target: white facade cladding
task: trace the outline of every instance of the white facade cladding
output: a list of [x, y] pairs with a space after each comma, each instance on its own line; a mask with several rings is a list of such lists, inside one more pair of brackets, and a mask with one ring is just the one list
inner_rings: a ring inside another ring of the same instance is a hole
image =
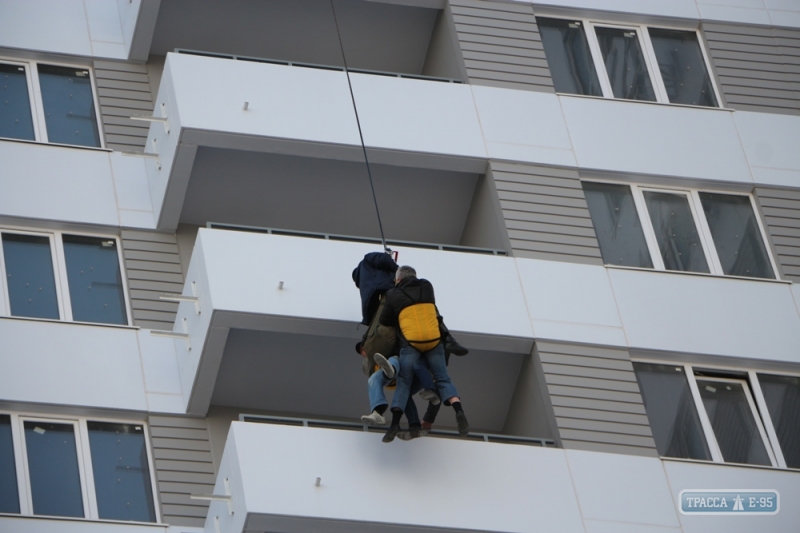
[[[771, 0], [335, 0], [338, 29], [327, 0], [222, 3], [212, 0], [0, 0], [0, 531], [215, 533], [338, 531], [626, 532], [795, 531], [800, 517], [800, 254], [800, 2]], [[363, 154], [367, 153], [388, 245], [435, 286], [438, 310], [469, 355], [449, 360], [473, 432], [466, 440], [453, 438], [454, 416], [445, 408], [429, 437], [386, 444], [358, 420], [370, 408], [354, 345], [365, 332], [351, 269], [381, 242]], [[351, 72], [342, 68], [337, 28]]]

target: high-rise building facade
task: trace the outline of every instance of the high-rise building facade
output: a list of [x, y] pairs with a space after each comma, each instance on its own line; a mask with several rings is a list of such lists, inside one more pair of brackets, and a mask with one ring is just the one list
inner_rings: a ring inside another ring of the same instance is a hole
[[[627, 533], [790, 532], [800, 528], [800, 2], [796, 0], [0, 0], [0, 531], [72, 533], [414, 532], [439, 531]], [[363, 427], [358, 417], [369, 412], [365, 377], [353, 346], [365, 332], [352, 270], [366, 253], [382, 250], [381, 231], [398, 258], [434, 284], [439, 312], [469, 354], [449, 360], [470, 423], [470, 437], [457, 438], [453, 410], [444, 407], [428, 437], [383, 444], [380, 429]]]

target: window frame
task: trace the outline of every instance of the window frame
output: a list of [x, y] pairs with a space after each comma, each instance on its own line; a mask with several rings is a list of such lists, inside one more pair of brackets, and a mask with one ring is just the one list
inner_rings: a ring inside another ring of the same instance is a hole
[[[54, 320], [82, 324], [123, 327], [133, 326], [132, 310], [120, 236], [103, 233], [76, 231], [26, 229], [0, 226], [0, 318], [11, 318], [35, 320]], [[73, 319], [66, 260], [63, 243], [63, 234], [97, 238], [115, 241], [120, 276], [122, 283], [123, 293], [126, 315], [126, 322], [122, 324], [77, 321]], [[2, 234], [12, 234], [37, 236], [48, 238], [50, 242], [57, 301], [60, 315], [58, 319], [52, 319], [18, 316], [12, 315], [9, 295], [6, 281], [5, 260], [2, 242]]]
[[[604, 262], [605, 267], [620, 268], [630, 268], [648, 271], [656, 271], [696, 275], [708, 275], [727, 278], [768, 281], [782, 281], [770, 241], [753, 194], [707, 188], [699, 188], [629, 183], [603, 179], [585, 178], [580, 183], [602, 183], [630, 187], [639, 220], [654, 268], [623, 266]], [[701, 193], [748, 197], [749, 201], [774, 277], [770, 278], [751, 277], [725, 274], [720, 261], [710, 228], [707, 222], [700, 197]], [[675, 270], [666, 270], [658, 245], [652, 222], [644, 197], [644, 192], [649, 192], [686, 195], [709, 269], [709, 273]]]
[[[687, 379], [708, 448], [712, 457], [711, 462], [720, 464], [761, 468], [773, 468], [797, 471], [787, 466], [781, 448], [758, 377], [758, 373], [799, 377], [796, 373], [778, 371], [745, 369], [714, 365], [683, 363], [661, 359], [647, 359], [633, 358], [633, 362], [641, 364], [662, 365], [681, 367]], [[772, 465], [754, 465], [746, 463], [725, 462], [715, 435], [711, 422], [700, 394], [696, 373], [701, 371], [741, 374], [742, 377], [699, 376], [701, 380], [722, 382], [733, 382], [741, 384], [769, 458]], [[710, 462], [701, 459], [682, 458], [659, 456], [663, 459], [698, 462]]]
[[[65, 416], [51, 416], [38, 413], [0, 411], [0, 414], [10, 415], [11, 421], [12, 441], [14, 450], [20, 513], [0, 513], [0, 516], [21, 516], [41, 518], [56, 518], [60, 520], [85, 520], [130, 524], [162, 525], [162, 521], [157, 480], [149, 428], [143, 420], [136, 420], [107, 417]], [[87, 422], [97, 422], [136, 425], [142, 426], [148, 463], [151, 495], [155, 512], [155, 522], [143, 522], [100, 518], [94, 479], [94, 474]], [[24, 427], [25, 421], [36, 421], [61, 424], [72, 424], [75, 430], [75, 437], [84, 513], [84, 517], [74, 517], [34, 514]]]
[[[43, 144], [93, 149], [106, 149], [102, 117], [95, 75], [93, 67], [78, 63], [55, 60], [51, 61], [34, 59], [27, 60], [0, 55], [0, 63], [16, 65], [25, 67], [28, 84], [29, 99], [31, 107], [30, 111], [33, 123], [35, 140], [12, 138], [14, 137], [0, 137], [0, 140], [5, 141], [33, 142]], [[39, 79], [38, 64], [78, 69], [88, 71], [89, 75], [100, 144], [99, 146], [89, 146], [50, 142], [47, 133], [46, 116]]]
[[[560, 95], [595, 98], [652, 104], [656, 103], [706, 109], [726, 109], [724, 105], [707, 49], [702, 33], [699, 29], [668, 25], [656, 24], [640, 24], [593, 18], [568, 18], [561, 15], [551, 16], [542, 11], [537, 17], [575, 22], [580, 22], [583, 27], [594, 66], [603, 93], [602, 97], [569, 93], [556, 92]], [[694, 32], [700, 49], [706, 70], [709, 76], [717, 103], [715, 107], [670, 102], [649, 32], [649, 28], [688, 32]], [[595, 30], [597, 26], [619, 29], [636, 31], [646, 66], [656, 98], [655, 102], [647, 100], [632, 100], [615, 97], [607, 73]]]

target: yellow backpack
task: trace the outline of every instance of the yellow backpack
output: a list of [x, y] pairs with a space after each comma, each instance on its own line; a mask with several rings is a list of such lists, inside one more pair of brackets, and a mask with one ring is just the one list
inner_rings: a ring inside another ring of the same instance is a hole
[[417, 303], [403, 309], [398, 315], [400, 329], [403, 335], [410, 345], [421, 352], [429, 351], [439, 344], [441, 336], [435, 304], [431, 303]]

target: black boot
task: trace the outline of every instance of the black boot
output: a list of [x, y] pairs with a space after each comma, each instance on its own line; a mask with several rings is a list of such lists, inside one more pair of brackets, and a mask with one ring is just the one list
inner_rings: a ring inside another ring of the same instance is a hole
[[470, 352], [465, 347], [460, 344], [448, 333], [448, 334], [445, 340], [445, 352], [458, 356], [463, 356], [468, 354]]

